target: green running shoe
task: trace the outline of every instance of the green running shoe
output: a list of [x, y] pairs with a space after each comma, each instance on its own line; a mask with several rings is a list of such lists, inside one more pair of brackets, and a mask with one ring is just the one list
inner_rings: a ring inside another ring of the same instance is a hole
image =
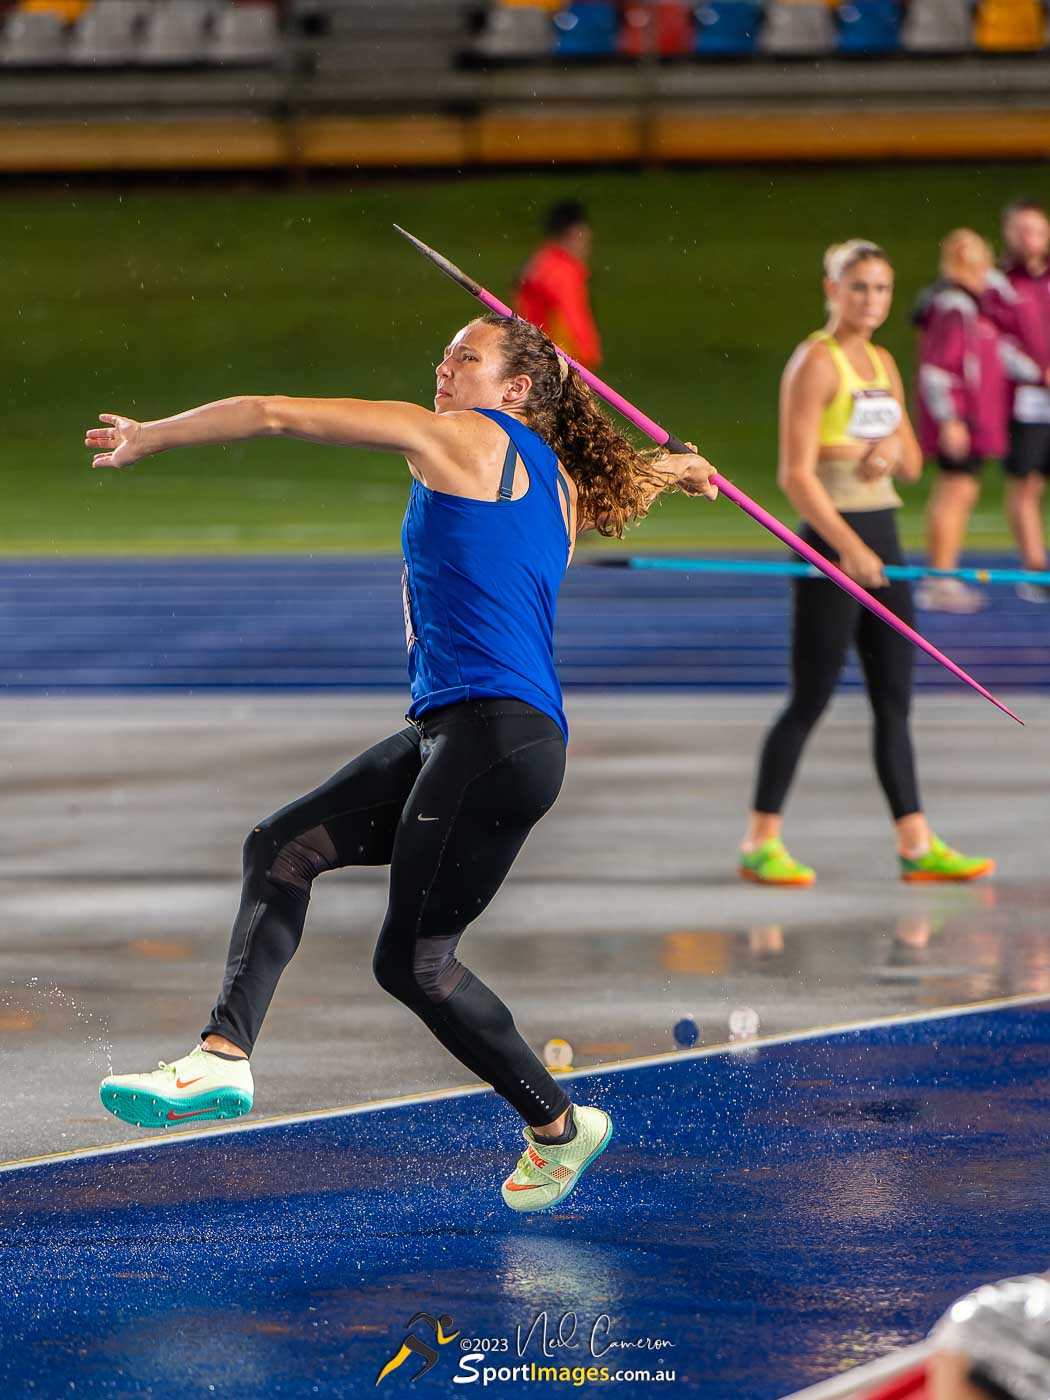
[[228, 1060], [209, 1053], [199, 1045], [187, 1055], [172, 1063], [160, 1062], [157, 1070], [147, 1073], [108, 1077], [100, 1084], [99, 1095], [103, 1106], [121, 1120], [138, 1127], [163, 1128], [212, 1120], [239, 1117], [252, 1109], [254, 1088], [248, 1060]]
[[511, 1176], [503, 1183], [502, 1196], [507, 1206], [516, 1212], [531, 1212], [548, 1209], [564, 1200], [572, 1190], [587, 1167], [607, 1146], [612, 1134], [612, 1124], [608, 1115], [598, 1108], [573, 1105], [576, 1136], [567, 1144], [538, 1143], [529, 1127], [522, 1130], [527, 1146]]
[[933, 834], [929, 851], [923, 856], [914, 860], [899, 855], [901, 879], [906, 882], [956, 882], [974, 880], [990, 874], [995, 870], [995, 861], [987, 858], [966, 856], [949, 847], [937, 836]]
[[770, 838], [750, 853], [741, 853], [739, 871], [741, 878], [758, 883], [782, 886], [809, 886], [815, 883], [815, 870], [794, 860], [779, 838]]

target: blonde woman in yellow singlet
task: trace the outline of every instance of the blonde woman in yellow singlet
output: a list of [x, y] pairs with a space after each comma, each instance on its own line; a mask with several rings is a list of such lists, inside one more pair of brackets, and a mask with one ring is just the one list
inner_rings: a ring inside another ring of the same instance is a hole
[[[829, 322], [796, 349], [783, 372], [780, 399], [779, 485], [802, 518], [801, 535], [910, 625], [913, 620], [910, 588], [904, 581], [887, 582], [884, 565], [903, 563], [894, 515], [901, 503], [894, 481], [915, 482], [921, 474], [922, 455], [906, 409], [901, 377], [891, 354], [871, 340], [890, 312], [894, 272], [885, 251], [868, 241], [854, 240], [828, 249], [824, 270]], [[960, 855], [933, 834], [921, 805], [909, 724], [914, 651], [912, 645], [825, 578], [793, 579], [792, 688], [789, 701], [767, 734], [762, 748], [750, 820], [740, 855], [740, 875], [759, 884], [812, 885], [815, 871], [792, 858], [781, 840], [782, 810], [805, 743], [832, 696], [851, 644], [857, 649], [873, 714], [875, 767], [894, 821], [901, 878], [910, 881], [970, 880], [992, 871], [993, 861]]]

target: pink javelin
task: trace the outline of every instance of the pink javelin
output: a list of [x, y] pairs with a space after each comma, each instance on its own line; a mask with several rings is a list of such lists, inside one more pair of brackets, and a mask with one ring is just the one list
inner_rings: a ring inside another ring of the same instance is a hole
[[[1020, 724], [1024, 721], [941, 651], [877, 600], [857, 583], [719, 473], [710, 478], [724, 495], [878, 617]], [[603, 400], [660, 446], [667, 447], [671, 453], [686, 453], [691, 450], [683, 442], [635, 407], [613, 389], [557, 346], [559, 354]], [[516, 313], [440, 254], [396, 224], [394, 228], [449, 277], [492, 311], [507, 318], [514, 318]]]

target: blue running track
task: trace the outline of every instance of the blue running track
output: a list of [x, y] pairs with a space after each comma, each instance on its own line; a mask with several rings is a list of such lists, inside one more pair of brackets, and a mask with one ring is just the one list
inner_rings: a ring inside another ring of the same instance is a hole
[[[401, 688], [405, 685], [404, 635], [400, 596], [400, 562], [392, 558], [281, 558], [0, 562], [0, 686], [9, 691], [67, 693], [148, 688], [308, 687]], [[597, 568], [580, 561], [571, 568], [561, 595], [557, 641], [558, 664], [566, 687], [695, 687], [782, 688], [788, 675], [788, 587], [785, 579], [741, 576], [713, 576]], [[970, 617], [920, 613], [920, 631], [994, 692], [1050, 685], [1050, 608], [1020, 601], [1009, 588], [993, 588], [986, 611]], [[918, 686], [961, 686], [921, 654], [916, 675]], [[844, 684], [860, 684], [852, 663]], [[991, 558], [974, 562], [989, 565], [1011, 561]]]
[[[380, 1395], [545, 1393], [613, 1395], [620, 1388], [600, 1381], [453, 1383], [453, 1376], [480, 1373], [460, 1348], [481, 1341], [489, 1365], [674, 1370], [674, 1381], [628, 1382], [626, 1394], [766, 1400], [920, 1338], [950, 1301], [981, 1281], [1045, 1269], [1050, 1262], [1050, 1174], [1044, 1168], [1050, 1089], [1050, 1000], [948, 1013], [731, 1049], [687, 1054], [575, 1075], [575, 1096], [607, 1107], [617, 1134], [561, 1211], [519, 1218], [502, 1207], [497, 1186], [518, 1153], [517, 1118], [487, 1089], [15, 1167], [0, 1174], [0, 1395], [265, 1399], [374, 1395], [380, 1368], [396, 1357], [418, 1312], [459, 1336], [439, 1348], [431, 1371], [413, 1383], [424, 1359], [413, 1354], [381, 1383]], [[545, 1358], [539, 1332], [573, 1342]], [[607, 1343], [645, 1338], [666, 1348], [610, 1349]], [[420, 1342], [436, 1342], [424, 1318], [411, 1329]], [[522, 1358], [516, 1342], [541, 1318]]]

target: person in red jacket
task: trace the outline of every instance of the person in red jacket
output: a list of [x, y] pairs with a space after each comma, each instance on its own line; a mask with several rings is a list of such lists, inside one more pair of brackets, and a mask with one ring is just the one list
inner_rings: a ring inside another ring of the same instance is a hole
[[[980, 490], [980, 472], [985, 459], [1005, 456], [1012, 382], [1041, 384], [1041, 367], [1002, 329], [1011, 327], [1010, 304], [1016, 301], [1008, 285], [997, 291], [993, 285], [994, 250], [978, 233], [964, 228], [948, 233], [941, 246], [941, 280], [920, 316], [922, 331], [918, 360], [919, 438], [925, 457], [938, 461], [938, 480], [930, 501], [927, 523], [931, 567], [944, 571], [957, 568], [969, 518]], [[918, 606], [956, 612], [972, 612], [982, 606], [982, 595], [956, 579], [930, 578], [917, 591]]]
[[546, 240], [530, 259], [520, 277], [516, 292], [515, 309], [520, 316], [538, 326], [561, 348], [586, 367], [594, 369], [602, 362], [601, 341], [592, 314], [588, 289], [593, 232], [585, 210], [577, 201], [565, 201], [554, 206], [548, 211], [545, 221]]
[[[1042, 516], [1042, 501], [1046, 480], [1050, 473], [1050, 388], [1044, 385], [1020, 385], [1014, 394], [1010, 430], [1010, 446], [1005, 466], [1008, 478], [1006, 503], [1007, 515], [1024, 568], [1041, 571], [1047, 569], [1047, 547]], [[1022, 348], [1047, 372], [1050, 368], [1050, 222], [1044, 209], [1032, 200], [1018, 198], [1003, 211], [1004, 269], [1016, 296], [1015, 333]], [[1017, 593], [1029, 602], [1050, 602], [1050, 588], [1023, 582], [1017, 586]]]

